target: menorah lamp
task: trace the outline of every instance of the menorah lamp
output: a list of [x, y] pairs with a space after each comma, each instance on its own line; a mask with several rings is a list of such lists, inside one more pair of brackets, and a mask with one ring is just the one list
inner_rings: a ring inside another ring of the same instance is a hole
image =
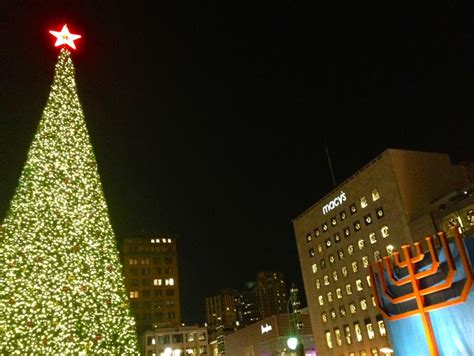
[[[430, 355], [439, 356], [438, 346], [430, 317], [430, 312], [465, 302], [471, 289], [473, 281], [472, 269], [462, 237], [457, 228], [452, 228], [454, 245], [452, 250], [447, 240], [445, 232], [441, 231], [436, 234], [437, 240], [432, 236], [425, 237], [427, 248], [423, 253], [420, 241], [413, 244], [415, 252], [413, 253], [411, 244], [402, 245], [403, 261], [397, 251], [393, 252], [392, 256], [386, 256], [381, 260], [376, 261], [373, 266], [369, 266], [369, 272], [373, 281], [372, 287], [377, 304], [384, 317], [391, 321], [398, 320], [416, 315], [420, 315]], [[454, 246], [460, 259], [460, 268], [456, 269], [456, 265], [453, 258]], [[435, 247], [435, 242], [438, 242], [439, 248]]]

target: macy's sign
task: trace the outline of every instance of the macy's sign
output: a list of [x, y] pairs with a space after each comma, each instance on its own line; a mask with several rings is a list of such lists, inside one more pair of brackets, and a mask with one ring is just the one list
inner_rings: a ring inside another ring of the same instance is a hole
[[347, 200], [345, 192], [341, 191], [339, 196], [338, 196], [331, 201], [325, 205], [323, 206], [322, 210], [324, 215], [335, 208], [336, 207], [340, 205]]

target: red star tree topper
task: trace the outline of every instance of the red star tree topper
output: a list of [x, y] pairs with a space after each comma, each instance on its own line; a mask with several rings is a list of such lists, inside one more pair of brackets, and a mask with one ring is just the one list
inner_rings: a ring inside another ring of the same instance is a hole
[[57, 38], [55, 45], [55, 46], [66, 45], [70, 46], [71, 48], [76, 49], [76, 47], [73, 41], [82, 37], [81, 35], [73, 34], [70, 33], [68, 28], [66, 24], [65, 24], [61, 30], [60, 32], [56, 31], [49, 31], [51, 34]]

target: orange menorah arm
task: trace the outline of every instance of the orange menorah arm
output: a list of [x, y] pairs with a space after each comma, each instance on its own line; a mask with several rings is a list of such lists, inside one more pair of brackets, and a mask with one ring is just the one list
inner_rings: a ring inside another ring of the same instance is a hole
[[449, 246], [447, 242], [446, 237], [444, 233], [439, 235], [443, 250], [445, 251], [446, 258], [446, 262], [448, 266], [448, 273], [446, 277], [444, 282], [438, 285], [436, 285], [420, 290], [420, 295], [426, 295], [443, 290], [447, 289], [451, 287], [454, 280], [456, 270], [453, 258]]
[[410, 279], [408, 276], [400, 279], [396, 279], [395, 276], [392, 266], [390, 257], [388, 256], [383, 257], [383, 258], [387, 271], [387, 273], [392, 284], [396, 286], [401, 286], [410, 283]]
[[400, 257], [400, 255], [398, 251], [394, 251], [396, 252], [393, 252], [394, 261], [396, 266], [400, 268], [406, 268], [407, 266], [407, 261], [405, 261], [401, 262]]
[[381, 286], [383, 293], [388, 300], [393, 304], [398, 304], [409, 300], [415, 298], [415, 294], [413, 293], [406, 294], [395, 298], [390, 295], [387, 285], [382, 264], [381, 261], [377, 261], [376, 264], [378, 268], [379, 275]]
[[440, 264], [433, 246], [433, 240], [432, 236], [427, 236], [429, 237], [425, 237], [428, 247], [432, 263], [431, 262], [431, 266], [429, 269], [415, 274], [415, 278], [418, 279], [426, 278], [426, 277], [437, 273]]
[[[465, 272], [467, 279], [472, 282], [473, 274], [471, 265], [466, 253], [465, 247], [462, 241], [462, 238], [459, 232], [456, 227], [452, 227], [451, 229], [453, 233], [456, 246], [458, 250]], [[443, 235], [444, 237], [444, 233], [440, 233]]]

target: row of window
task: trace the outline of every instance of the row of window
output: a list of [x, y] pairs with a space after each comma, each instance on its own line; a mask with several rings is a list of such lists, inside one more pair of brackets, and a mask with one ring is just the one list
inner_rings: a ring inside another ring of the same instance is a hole
[[[368, 226], [373, 223], [373, 219], [371, 213], [367, 213], [369, 214], [364, 215], [364, 221], [365, 225]], [[379, 219], [383, 218], [385, 214], [383, 209], [384, 208], [380, 207], [375, 210], [375, 216]], [[359, 220], [355, 220], [352, 224], [355, 233], [362, 229], [362, 225]], [[344, 237], [348, 238], [351, 234], [351, 229], [350, 225], [346, 225], [342, 230]], [[338, 243], [341, 239], [341, 233], [337, 231], [334, 235], [334, 240]], [[310, 232], [306, 236], [306, 242], [308, 243], [313, 240], [313, 236]], [[318, 227], [314, 231], [314, 237], [320, 237], [320, 231]], [[322, 227], [323, 231], [328, 231], [327, 223], [323, 223]], [[334, 216], [332, 219], [335, 219]], [[335, 226], [336, 224], [332, 225]], [[330, 221], [336, 221], [332, 220]]]
[[168, 320], [174, 320], [176, 317], [176, 312], [174, 311], [170, 311], [165, 313], [161, 312], [151, 313], [146, 313], [142, 314], [142, 320], [152, 320], [161, 321], [165, 319], [165, 315], [166, 316]]
[[147, 345], [154, 345], [158, 344], [162, 345], [167, 344], [174, 344], [186, 342], [194, 342], [197, 340], [201, 341], [206, 340], [206, 334], [203, 332], [194, 332], [196, 333], [191, 333], [177, 334], [167, 335], [151, 336], [147, 337]]
[[[366, 337], [370, 340], [376, 339], [375, 329], [371, 319], [369, 318], [364, 320], [365, 328], [365, 334], [363, 331], [363, 326], [358, 322], [353, 322], [353, 330], [349, 324], [343, 325], [342, 329], [336, 326], [333, 330], [325, 330], [325, 334], [327, 347], [331, 349], [337, 346], [339, 347], [343, 345], [344, 341], [348, 345], [352, 345], [354, 341], [361, 342], [363, 341], [364, 337]], [[383, 319], [378, 316], [375, 324], [378, 326], [379, 335], [383, 337], [387, 335], [387, 331]], [[353, 335], [355, 336], [355, 340], [353, 340]], [[354, 334], [351, 332], [354, 331]]]
[[[125, 270], [125, 273], [129, 273], [133, 275], [140, 275], [138, 274], [145, 275], [150, 275], [153, 269], [149, 268], [131, 268], [127, 270]], [[154, 270], [156, 274], [160, 274], [165, 273], [163, 274], [169, 275], [173, 273], [173, 269], [172, 267], [168, 267], [164, 268], [164, 269], [160, 267], [154, 269]]]
[[153, 238], [149, 241], [154, 244], [155, 243], [172, 243], [172, 240], [169, 238], [154, 238], [153, 240]]
[[[155, 297], [158, 296], [162, 296], [163, 294], [162, 290], [158, 290], [154, 290], [156, 291], [148, 290], [142, 290], [141, 292], [141, 296], [144, 297], [148, 297], [152, 296], [152, 293]], [[131, 299], [136, 299], [140, 297], [140, 291], [136, 290], [134, 290], [129, 292], [129, 295]], [[166, 296], [173, 296], [174, 294], [174, 290], [172, 289], [167, 289], [165, 293]]]
[[165, 253], [169, 252], [174, 253], [175, 251], [175, 245], [168, 245], [170, 244], [162, 245], [153, 245], [133, 244], [127, 244], [125, 247], [125, 252], [128, 253], [154, 253], [158, 252], [161, 253]]
[[[357, 304], [362, 311], [367, 310], [369, 306], [366, 298], [361, 298], [358, 303], [351, 301], [348, 305], [350, 314], [354, 315], [357, 314]], [[328, 311], [330, 312], [324, 311], [321, 314], [321, 320], [324, 325], [329, 321], [329, 317], [332, 320], [336, 320], [338, 316], [336, 309], [337, 308], [333, 308]], [[347, 316], [347, 311], [345, 305], [340, 305], [338, 309], [339, 311], [339, 317], [344, 318]], [[376, 300], [374, 296], [371, 296], [371, 302], [373, 307], [376, 307]]]
[[[337, 288], [333, 294], [331, 290], [327, 292], [327, 301], [330, 302], [334, 301], [333, 295], [338, 299], [343, 299], [342, 292], [342, 288]], [[362, 279], [356, 279], [355, 284], [355, 289], [358, 291], [363, 291], [364, 289]], [[344, 289], [347, 295], [352, 295], [353, 291], [352, 284], [347, 282]], [[366, 275], [366, 282], [369, 289], [372, 285], [370, 275]], [[328, 275], [325, 275], [323, 281], [326, 286], [330, 284]], [[317, 278], [315, 284], [317, 289], [321, 289], [321, 281]], [[333, 278], [335, 282], [339, 279], [337, 271], [333, 271]], [[324, 300], [320, 294], [319, 298], [320, 302], [320, 305], [324, 305]], [[321, 303], [322, 299], [322, 304]]]
[[[142, 259], [134, 258], [129, 258], [128, 263], [129, 261], [129, 265], [139, 265], [137, 264], [145, 265], [149, 265], [151, 260], [153, 261], [153, 264], [160, 264], [161, 260], [159, 257], [155, 257], [151, 259], [149, 258], [140, 258]], [[165, 256], [162, 261], [166, 264], [170, 264], [173, 262], [173, 258], [169, 256]]]

